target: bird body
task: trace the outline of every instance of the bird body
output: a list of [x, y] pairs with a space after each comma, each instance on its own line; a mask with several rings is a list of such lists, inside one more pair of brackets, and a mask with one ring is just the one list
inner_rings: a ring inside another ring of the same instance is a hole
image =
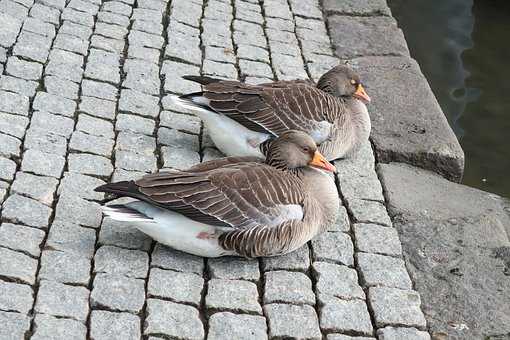
[[230, 255], [250, 257], [281, 255], [297, 249], [318, 233], [323, 231], [335, 221], [339, 203], [339, 199], [333, 177], [329, 172], [335, 168], [317, 152], [314, 140], [300, 132], [290, 131], [270, 142], [265, 161], [252, 157], [230, 157], [202, 163], [187, 170], [163, 172], [145, 176], [136, 181], [127, 181], [103, 185], [95, 190], [134, 198], [138, 200], [124, 205], [105, 206], [104, 213], [114, 219], [130, 223], [156, 240], [179, 250], [200, 256], [211, 257]]
[[228, 156], [263, 156], [257, 146], [268, 138], [278, 136], [290, 129], [307, 132], [319, 146], [319, 150], [329, 160], [346, 157], [356, 150], [359, 145], [369, 137], [371, 126], [367, 109], [364, 103], [370, 101], [361, 84], [358, 76], [351, 70], [343, 66], [338, 66], [322, 76], [317, 85], [304, 80], [284, 81], [254, 85], [199, 76], [187, 76], [183, 78], [203, 84], [203, 91], [172, 98], [175, 103], [190, 110], [203, 120], [216, 146]]

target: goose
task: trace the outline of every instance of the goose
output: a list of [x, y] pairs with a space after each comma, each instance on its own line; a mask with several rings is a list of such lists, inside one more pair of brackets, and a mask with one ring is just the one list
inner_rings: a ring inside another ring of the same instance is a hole
[[125, 181], [107, 184], [97, 187], [95, 191], [115, 194], [120, 197], [131, 197], [137, 200], [126, 204], [102, 206], [104, 214], [115, 220], [122, 221], [134, 226], [160, 243], [181, 251], [204, 257], [237, 256], [249, 258], [286, 254], [300, 247], [317, 234], [327, 229], [336, 219], [339, 203], [339, 197], [332, 174], [337, 169], [318, 152], [314, 139], [302, 132], [290, 130], [267, 142], [267, 155], [265, 160], [255, 157], [228, 157], [202, 163], [183, 171], [175, 170], [147, 175], [135, 181]]
[[248, 156], [265, 157], [258, 146], [267, 139], [281, 134], [290, 129], [299, 130], [310, 134], [319, 147], [319, 151], [329, 160], [333, 160], [347, 157], [357, 150], [369, 137], [371, 126], [370, 118], [365, 103], [369, 103], [370, 99], [361, 82], [359, 75], [347, 66], [339, 65], [322, 75], [316, 85], [306, 80], [281, 81], [256, 85], [251, 85], [236, 81], [223, 80], [202, 76], [187, 75], [182, 78], [202, 84], [204, 91], [170, 97], [176, 105], [188, 110], [202, 119], [215, 145], [227, 156]]

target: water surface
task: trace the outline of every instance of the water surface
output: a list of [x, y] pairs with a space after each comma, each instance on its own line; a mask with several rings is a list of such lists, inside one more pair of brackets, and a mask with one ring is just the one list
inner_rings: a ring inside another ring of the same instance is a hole
[[510, 198], [510, 1], [496, 0], [389, 0], [390, 7], [405, 35], [412, 55], [419, 63], [462, 146], [466, 157], [466, 164], [463, 182], [468, 185], [505, 196]]

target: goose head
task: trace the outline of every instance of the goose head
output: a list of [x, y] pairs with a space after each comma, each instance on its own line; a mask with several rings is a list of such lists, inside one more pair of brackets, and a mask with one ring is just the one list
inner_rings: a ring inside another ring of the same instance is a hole
[[358, 74], [350, 68], [344, 65], [338, 65], [322, 75], [317, 84], [317, 87], [323, 91], [339, 98], [354, 98], [359, 99], [368, 104], [371, 100], [365, 91]]
[[329, 162], [325, 158], [318, 150], [317, 146], [311, 136], [303, 132], [295, 130], [289, 130], [272, 140], [267, 144], [266, 163], [277, 168], [284, 170], [294, 170], [307, 167], [313, 167], [325, 170], [331, 172], [336, 172], [336, 168]]

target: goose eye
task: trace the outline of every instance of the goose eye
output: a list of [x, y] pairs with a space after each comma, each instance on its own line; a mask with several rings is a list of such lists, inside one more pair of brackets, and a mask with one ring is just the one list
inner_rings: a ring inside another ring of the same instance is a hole
[[310, 148], [306, 146], [302, 147], [302, 150], [306, 153], [308, 153], [310, 150]]
[[350, 82], [352, 85], [356, 85], [357, 84], [356, 80], [352, 79], [351, 78]]

